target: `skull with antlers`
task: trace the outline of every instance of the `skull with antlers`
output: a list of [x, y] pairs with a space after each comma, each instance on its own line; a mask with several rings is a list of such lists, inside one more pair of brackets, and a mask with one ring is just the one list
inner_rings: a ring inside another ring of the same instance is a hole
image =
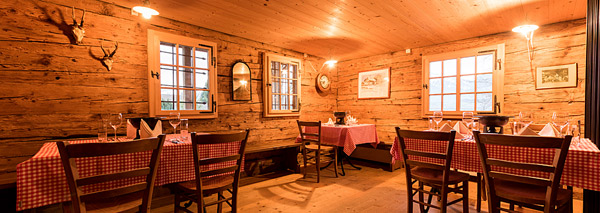
[[84, 20], [85, 16], [85, 10], [83, 10], [83, 14], [80, 23], [78, 24], [76, 19], [75, 18], [75, 9], [73, 6], [72, 10], [72, 14], [73, 24], [71, 25], [72, 31], [72, 35], [76, 44], [80, 44], [85, 34], [85, 30], [83, 27]]
[[111, 71], [113, 63], [113, 57], [115, 54], [118, 48], [118, 42], [115, 42], [115, 48], [112, 52], [105, 50], [101, 42], [101, 48], [104, 53], [104, 55], [102, 59], [101, 58], [102, 64], [109, 70], [107, 71]]

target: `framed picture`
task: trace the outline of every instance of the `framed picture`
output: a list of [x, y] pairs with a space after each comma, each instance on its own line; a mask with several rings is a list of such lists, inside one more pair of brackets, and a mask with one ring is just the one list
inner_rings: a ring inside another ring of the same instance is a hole
[[577, 71], [577, 63], [573, 64], [561, 65], [556, 66], [542, 67], [538, 67], [536, 70], [536, 89], [564, 88], [569, 87], [577, 87], [577, 81], [578, 76]]
[[391, 82], [390, 80], [391, 70], [390, 67], [376, 70], [359, 72], [358, 81], [358, 99], [383, 99], [390, 98], [390, 90]]

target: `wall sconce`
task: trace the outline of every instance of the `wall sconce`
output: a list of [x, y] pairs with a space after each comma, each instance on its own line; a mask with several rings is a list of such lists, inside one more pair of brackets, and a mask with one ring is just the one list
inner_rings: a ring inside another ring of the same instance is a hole
[[526, 37], [527, 43], [527, 47], [530, 65], [532, 63], [534, 46], [533, 45], [533, 39], [534, 31], [538, 29], [540, 27], [536, 25], [522, 25], [514, 28], [511, 30], [514, 32], [520, 33]]
[[159, 15], [159, 12], [151, 8], [150, 9], [150, 4], [149, 0], [145, 0], [143, 3], [143, 6], [136, 6], [132, 8], [132, 14], [136, 15], [138, 14], [142, 14], [142, 17], [146, 18], [144, 19], [149, 19], [154, 15]]

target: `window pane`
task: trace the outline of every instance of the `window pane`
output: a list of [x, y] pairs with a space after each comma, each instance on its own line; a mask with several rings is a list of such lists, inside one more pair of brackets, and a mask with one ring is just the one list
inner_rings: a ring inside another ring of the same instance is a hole
[[446, 77], [448, 78], [444, 78], [443, 83], [443, 93], [456, 93], [456, 77]]
[[457, 71], [457, 60], [455, 59], [449, 59], [451, 60], [447, 60], [443, 61], [443, 75], [446, 76], [451, 76], [456, 75]]
[[297, 80], [291, 80], [290, 83], [289, 87], [290, 91], [290, 94], [297, 94]]
[[290, 76], [290, 77], [295, 79], [299, 78], [297, 76], [297, 65], [290, 64], [290, 70], [289, 68]]
[[196, 48], [195, 53], [195, 67], [200, 68], [208, 69], [209, 63], [209, 56], [208, 51], [210, 50], [204, 49]]
[[429, 93], [432, 94], [440, 94], [442, 91], [442, 79], [438, 79], [440, 78], [436, 79], [430, 79], [429, 88], [430, 86]]
[[477, 91], [480, 92], [488, 92], [492, 91], [493, 83], [492, 78], [492, 74], [484, 74], [482, 75], [477, 75]]
[[177, 110], [175, 109], [176, 101], [176, 94], [174, 89], [161, 89], [161, 110]]
[[189, 68], [180, 68], [179, 71], [179, 87], [184, 88], [193, 88], [193, 69]]
[[456, 95], [444, 95], [443, 98], [443, 111], [456, 111]]
[[281, 79], [281, 93], [283, 94], [287, 94], [288, 92], [288, 79]]
[[429, 111], [441, 111], [441, 95], [431, 95], [429, 98]]
[[461, 68], [461, 75], [466, 74], [474, 74], [475, 72], [475, 57], [468, 57], [464, 58], [461, 58], [461, 64], [460, 62]]
[[189, 46], [179, 45], [179, 66], [193, 66], [193, 57], [192, 53], [194, 48]]
[[486, 55], [481, 55], [477, 56], [477, 73], [485, 73], [492, 72], [494, 67], [493, 54], [490, 54]]
[[290, 96], [286, 95], [281, 95], [281, 110], [287, 110], [288, 108], [289, 103], [288, 101], [288, 97]]
[[204, 70], [196, 70], [196, 88], [201, 89], [208, 89], [209, 87], [209, 78], [208, 71]]
[[280, 73], [279, 74], [280, 67], [280, 63], [275, 61], [271, 62], [272, 65], [271, 66], [271, 75], [274, 77], [278, 77]]
[[209, 110], [209, 107], [211, 102], [209, 96], [209, 91], [196, 90], [196, 110]]
[[442, 75], [442, 62], [440, 61], [436, 61], [434, 62], [430, 62], [429, 71], [429, 77], [441, 77]]
[[461, 76], [460, 87], [460, 91], [464, 93], [465, 92], [474, 92], [475, 90], [475, 77], [474, 75], [471, 75], [467, 76]]
[[179, 110], [194, 110], [194, 99], [193, 90], [180, 90], [179, 93]]
[[473, 94], [462, 94], [460, 97], [460, 110], [463, 111], [474, 111], [475, 107], [475, 95]]
[[281, 78], [288, 78], [288, 64], [282, 63], [281, 64], [281, 75], [280, 73]]
[[278, 110], [280, 109], [279, 105], [280, 107], [279, 95], [272, 95], [272, 108], [270, 109], [274, 110]]
[[271, 84], [272, 86], [272, 91], [270, 92], [275, 93], [280, 93], [280, 84], [279, 80], [281, 79], [276, 78], [274, 79], [273, 80]]
[[170, 87], [176, 87], [175, 67], [170, 66], [166, 66], [162, 65], [161, 67], [160, 76], [161, 86]]
[[297, 96], [296, 95], [292, 95], [294, 96], [291, 96], [291, 102], [290, 109], [293, 110], [297, 110], [298, 108]]
[[481, 93], [477, 94], [477, 111], [493, 111], [493, 106], [492, 93]]
[[176, 53], [175, 44], [165, 42], [161, 42], [160, 45], [160, 63], [165, 64], [175, 65], [175, 55]]

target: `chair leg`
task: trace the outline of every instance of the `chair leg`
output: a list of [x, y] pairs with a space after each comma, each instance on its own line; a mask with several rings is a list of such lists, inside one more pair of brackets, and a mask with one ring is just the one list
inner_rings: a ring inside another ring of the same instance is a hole
[[175, 193], [174, 198], [174, 213], [175, 213], [179, 212], [178, 207], [180, 203], [180, 198], [178, 193]]
[[482, 190], [481, 189], [481, 174], [479, 173], [477, 173], [477, 191], [477, 199], [476, 208], [477, 212], [480, 212], [481, 210], [481, 203], [482, 199], [481, 194]]
[[[223, 207], [223, 203], [218, 203], [217, 206], [217, 211], [218, 213], [222, 213]], [[218, 192], [217, 194], [217, 198], [219, 198], [216, 200], [221, 200], [223, 198], [223, 194], [222, 192]]]
[[412, 182], [410, 178], [407, 178], [406, 184], [407, 186], [407, 204], [408, 206], [407, 211], [408, 213], [412, 213], [413, 211], [413, 193]]
[[317, 178], [317, 183], [321, 182], [320, 181], [320, 150], [318, 150], [315, 152], [316, 162]]
[[510, 202], [509, 209], [514, 211], [514, 205], [515, 204], [511, 203]]
[[303, 155], [303, 161], [304, 165], [303, 174], [303, 178], [306, 178], [307, 174], [307, 151], [305, 147], [304, 146], [302, 151]]
[[463, 181], [463, 212], [469, 212], [469, 207], [468, 203], [469, 197], [468, 195], [469, 191], [469, 181], [467, 180], [465, 181]]
[[446, 213], [447, 209], [447, 204], [448, 186], [441, 186], [441, 192], [440, 211], [442, 213]]
[[[421, 203], [419, 204], [420, 210], [421, 213], [424, 213], [425, 212], [425, 208], [423, 204], [420, 204], [423, 203], [424, 203], [424, 192], [423, 194], [422, 190], [424, 190], [424, 186], [422, 182], [419, 181], [418, 186], [421, 191], [419, 191], [418, 194], [419, 200]], [[406, 183], [409, 184], [411, 183]]]
[[338, 176], [338, 147], [334, 147], [334, 168], [336, 179]]

